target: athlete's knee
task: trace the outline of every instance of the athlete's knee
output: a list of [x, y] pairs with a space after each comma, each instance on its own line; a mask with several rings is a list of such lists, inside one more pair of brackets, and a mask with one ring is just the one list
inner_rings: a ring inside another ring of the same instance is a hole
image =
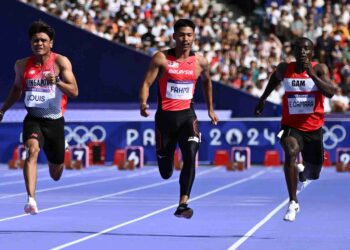
[[173, 170], [173, 157], [172, 157], [168, 155], [163, 155], [157, 154], [157, 157], [159, 169], [160, 174], [163, 179], [168, 179], [172, 176]]
[[33, 158], [37, 158], [39, 154], [40, 150], [41, 149], [37, 146], [36, 146], [30, 145], [32, 146], [26, 147], [27, 157], [27, 159]]
[[185, 144], [182, 151], [183, 155], [184, 161], [188, 161], [187, 160], [192, 162], [192, 161], [194, 162], [196, 158], [197, 153], [199, 148], [199, 138], [197, 137], [194, 138], [196, 139], [191, 140], [192, 137], [190, 137], [188, 141]]

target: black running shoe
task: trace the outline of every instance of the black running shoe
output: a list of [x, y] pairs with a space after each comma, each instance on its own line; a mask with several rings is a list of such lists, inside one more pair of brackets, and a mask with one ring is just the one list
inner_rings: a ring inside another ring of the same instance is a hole
[[177, 209], [174, 214], [176, 217], [180, 217], [184, 218], [189, 219], [193, 216], [193, 210], [187, 206], [189, 205], [187, 204], [180, 204], [177, 208]]

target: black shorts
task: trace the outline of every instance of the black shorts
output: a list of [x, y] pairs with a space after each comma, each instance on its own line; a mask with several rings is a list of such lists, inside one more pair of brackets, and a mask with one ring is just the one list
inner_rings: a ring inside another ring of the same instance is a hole
[[283, 131], [282, 139], [288, 136], [295, 138], [298, 142], [305, 167], [307, 168], [309, 173], [308, 175], [308, 179], [317, 179], [321, 170], [323, 163], [324, 159], [323, 136], [323, 132], [322, 127], [314, 131], [308, 132], [303, 131], [283, 125], [282, 126]]
[[190, 137], [194, 137], [198, 138], [198, 143], [200, 139], [198, 125], [198, 121], [193, 108], [179, 111], [165, 111], [157, 110], [155, 117], [156, 139], [156, 147], [157, 151], [171, 151], [175, 150], [176, 145], [177, 141], [180, 145], [183, 143], [187, 142]]
[[38, 140], [40, 148], [43, 148], [47, 158], [50, 163], [57, 164], [62, 164], [64, 161], [65, 147], [64, 124], [64, 118], [62, 117], [58, 119], [38, 118], [27, 115], [24, 120], [23, 125], [23, 142], [33, 138]]

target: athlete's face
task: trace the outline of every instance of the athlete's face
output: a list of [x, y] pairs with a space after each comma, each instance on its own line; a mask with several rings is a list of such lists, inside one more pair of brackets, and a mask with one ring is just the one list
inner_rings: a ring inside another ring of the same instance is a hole
[[295, 47], [295, 56], [296, 60], [303, 63], [312, 61], [311, 60], [313, 55], [313, 46], [311, 42], [307, 40], [300, 40], [296, 42]]
[[31, 46], [32, 50], [35, 55], [44, 55], [48, 54], [51, 50], [53, 43], [53, 42], [47, 34], [40, 32], [42, 33], [37, 33], [32, 36], [31, 41]]
[[190, 27], [182, 27], [176, 31], [173, 35], [173, 37], [176, 42], [176, 46], [178, 46], [184, 49], [191, 49], [192, 45], [194, 41], [194, 30]]

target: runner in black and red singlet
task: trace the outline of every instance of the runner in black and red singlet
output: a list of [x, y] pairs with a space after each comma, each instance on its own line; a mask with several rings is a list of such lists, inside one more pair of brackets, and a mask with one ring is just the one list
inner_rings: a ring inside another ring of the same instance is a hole
[[19, 60], [15, 63], [15, 81], [5, 102], [0, 110], [0, 122], [5, 113], [23, 94], [25, 106], [28, 113], [24, 120], [23, 127], [23, 141], [27, 151], [27, 157], [24, 164], [24, 175], [28, 199], [25, 209], [25, 213], [36, 214], [38, 210], [35, 198], [35, 193], [37, 173], [37, 160], [40, 149], [43, 148], [48, 160], [50, 173], [51, 177], [56, 181], [60, 179], [63, 170], [65, 145], [64, 132], [64, 121], [63, 114], [65, 110], [67, 102], [67, 96], [75, 98], [78, 94], [78, 89], [75, 77], [72, 71], [72, 67], [70, 61], [65, 57], [51, 51], [55, 34], [54, 29], [42, 21], [36, 21], [30, 27], [28, 31], [33, 55]]
[[[281, 141], [285, 154], [284, 170], [289, 194], [290, 201], [288, 209], [284, 217], [285, 221], [294, 221], [297, 213], [300, 209], [296, 193], [298, 181], [303, 183], [307, 180], [315, 180], [319, 178], [324, 158], [323, 149], [323, 136], [322, 127], [324, 123], [324, 108], [323, 106], [324, 96], [331, 98], [336, 90], [335, 86], [332, 84], [328, 76], [328, 69], [326, 65], [311, 62], [313, 54], [313, 42], [307, 38], [298, 38], [295, 43], [295, 62], [287, 63], [283, 62], [279, 64], [276, 70], [271, 76], [267, 86], [263, 94], [260, 99], [255, 111], [256, 115], [260, 115], [264, 107], [265, 100], [278, 84], [282, 83], [284, 87], [285, 91], [282, 104], [282, 118], [281, 122], [283, 134], [282, 133]], [[297, 159], [300, 151], [303, 159], [303, 164], [297, 164]]]
[[178, 142], [183, 158], [183, 166], [180, 176], [180, 198], [179, 205], [174, 215], [178, 217], [191, 218], [193, 214], [193, 210], [188, 207], [188, 201], [195, 176], [195, 160], [200, 142], [200, 133], [198, 129], [198, 121], [193, 106], [192, 100], [196, 85], [197, 79], [201, 77], [204, 92], [208, 110], [208, 114], [213, 124], [217, 124], [218, 119], [213, 109], [212, 98], [212, 85], [209, 73], [209, 66], [207, 61], [203, 56], [193, 53], [191, 49], [194, 39], [195, 24], [190, 20], [186, 19], [180, 19], [175, 23], [173, 37], [176, 43], [175, 48], [169, 50], [156, 53], [153, 57], [140, 90], [140, 111], [142, 116], [149, 116], [147, 100], [149, 95], [149, 88], [158, 77], [158, 108], [155, 116], [156, 136], [156, 150], [159, 169], [162, 178], [167, 179], [171, 177], [173, 170], [174, 151]]

